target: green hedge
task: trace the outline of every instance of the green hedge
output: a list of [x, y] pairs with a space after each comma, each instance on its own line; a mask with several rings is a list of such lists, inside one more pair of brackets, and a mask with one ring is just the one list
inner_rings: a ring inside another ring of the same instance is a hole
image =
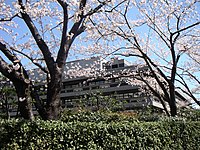
[[61, 121], [45, 121], [39, 120], [31, 122], [20, 120], [0, 120], [0, 149], [5, 150], [13, 150], [17, 149], [24, 150], [72, 150], [80, 149], [91, 150], [102, 150], [100, 149], [109, 150], [143, 150], [147, 149], [162, 150], [196, 150], [200, 149], [200, 122], [189, 122], [178, 120], [180, 121], [175, 120], [167, 119], [169, 120], [154, 122], [129, 122], [125, 121], [111, 122], [82, 122], [78, 121], [68, 122], [65, 123]]
[[114, 122], [118, 122], [123, 121], [134, 122], [138, 120], [133, 114], [129, 114], [127, 115], [126, 113], [122, 113], [104, 112], [98, 112], [100, 111], [94, 112], [86, 111], [76, 112], [72, 112], [68, 111], [62, 114], [61, 120], [64, 122], [72, 122], [76, 121], [83, 122], [96, 122], [94, 123], [103, 122], [107, 123]]
[[[127, 111], [119, 112], [99, 111], [95, 112], [87, 111], [70, 111], [68, 110], [63, 112], [62, 115], [61, 120], [65, 122], [79, 121], [84, 122], [101, 122], [101, 121], [109, 123], [109, 122], [113, 122], [126, 121], [133, 122], [137, 121], [152, 122], [166, 120], [168, 117], [163, 114], [157, 113], [152, 112], [152, 109], [148, 109], [150, 110], [140, 112], [134, 111], [136, 112], [131, 112]], [[173, 118], [177, 120], [194, 121], [200, 121], [200, 110], [189, 109], [185, 109], [179, 111], [178, 117]]]

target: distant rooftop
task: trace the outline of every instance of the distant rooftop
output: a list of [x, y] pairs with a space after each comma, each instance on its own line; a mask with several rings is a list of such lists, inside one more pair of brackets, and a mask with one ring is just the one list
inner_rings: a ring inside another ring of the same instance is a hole
[[[102, 58], [103, 57], [90, 57], [92, 58], [76, 60], [72, 61], [66, 62], [63, 73], [65, 74], [65, 78], [70, 76], [73, 77], [83, 76], [83, 74], [87, 75], [91, 72], [95, 72], [100, 71], [105, 69], [107, 70], [121, 68], [131, 66], [131, 63], [123, 59], [115, 58], [111, 58], [108, 62], [107, 60]], [[30, 78], [34, 79], [32, 80], [37, 80], [38, 82], [43, 81], [46, 79], [46, 75], [39, 69], [38, 68], [29, 71], [30, 75]]]

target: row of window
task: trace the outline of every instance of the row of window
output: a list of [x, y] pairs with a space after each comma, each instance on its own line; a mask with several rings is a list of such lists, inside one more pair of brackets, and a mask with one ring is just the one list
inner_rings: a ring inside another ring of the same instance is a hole
[[[146, 102], [146, 98], [144, 97], [140, 97], [142, 96], [138, 93], [125, 93], [121, 94], [117, 94], [105, 96], [108, 98], [115, 98], [117, 100], [121, 100], [118, 102], [122, 101], [120, 102], [128, 103], [141, 101], [142, 102]], [[87, 97], [86, 95], [85, 98], [77, 98], [67, 99], [63, 98], [62, 100], [62, 104], [65, 108], [66, 107], [70, 108], [75, 107], [79, 105], [79, 103], [81, 103], [86, 102], [84, 103], [88, 106], [90, 106], [90, 102], [91, 103], [93, 99], [89, 99], [93, 97], [91, 96]], [[98, 99], [98, 96], [96, 97], [95, 98], [101, 101], [101, 96], [99, 97], [100, 99]], [[88, 101], [84, 101], [84, 99], [86, 100]]]
[[[140, 95], [140, 94], [136, 92], [137, 93], [128, 93], [116, 94], [106, 95], [105, 97], [109, 98], [122, 99], [129, 99], [134, 98], [132, 99], [136, 98], [140, 98], [139, 99], [143, 97], [144, 97], [144, 95]], [[61, 99], [66, 103], [71, 102], [75, 102], [80, 100], [81, 99], [86, 99], [84, 98], [89, 99], [89, 98], [94, 96], [91, 95], [85, 95], [79, 98], [73, 98], [69, 99], [63, 98]], [[102, 95], [97, 96], [99, 95], [95, 96], [96, 97], [101, 97]]]
[[116, 83], [120, 83], [120, 80], [116, 78], [112, 78], [114, 79], [106, 80], [101, 80], [88, 82], [84, 81], [74, 84], [70, 84], [66, 82], [63, 83], [63, 89], [77, 88], [81, 87], [85, 88], [83, 87], [92, 86], [97, 86], [107, 84]]
[[117, 64], [109, 65], [103, 64], [105, 69], [111, 69], [120, 68], [125, 66], [124, 63], [119, 63], [121, 64]]
[[90, 90], [101, 89], [106, 89], [107, 88], [120, 86], [129, 85], [125, 83], [121, 84], [117, 83], [113, 83], [114, 84], [97, 85], [99, 86], [95, 85], [91, 86], [83, 87], [70, 88], [61, 90], [61, 93], [64, 93], [77, 92]]

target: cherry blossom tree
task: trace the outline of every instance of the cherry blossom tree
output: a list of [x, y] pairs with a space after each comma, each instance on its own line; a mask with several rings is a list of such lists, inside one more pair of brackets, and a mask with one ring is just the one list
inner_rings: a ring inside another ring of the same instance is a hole
[[[103, 7], [109, 4], [110, 0], [105, 0], [101, 1], [97, 0], [47, 0], [49, 1], [43, 0], [40, 1], [36, 0], [18, 0], [10, 2], [4, 0], [0, 0], [0, 48], [1, 52], [0, 61], [0, 72], [6, 77], [10, 79], [15, 87], [18, 97], [18, 101], [20, 113], [23, 118], [33, 120], [34, 116], [32, 110], [32, 102], [35, 103], [41, 117], [46, 120], [55, 119], [59, 119], [60, 109], [60, 94], [63, 69], [73, 43], [74, 43], [75, 39], [85, 31], [90, 20], [88, 19], [93, 15], [98, 16], [97, 14], [102, 11]], [[30, 76], [32, 67], [37, 67], [45, 76], [44, 84], [47, 86], [46, 103], [43, 103], [38, 94], [37, 90], [34, 86], [35, 82], [40, 82], [39, 79], [33, 82]], [[26, 66], [27, 62], [29, 66]]]
[[[129, 82], [133, 84], [140, 84], [142, 89], [157, 97], [161, 102], [168, 115], [175, 116], [177, 115], [177, 101], [176, 96], [181, 90], [184, 96], [187, 95], [187, 99], [191, 99], [199, 105], [199, 75], [200, 45], [199, 43], [200, 39], [199, 32], [200, 22], [199, 18], [200, 18], [199, 8], [200, 2], [197, 0], [187, 1], [161, 0], [137, 1], [125, 0], [118, 3], [117, 7], [116, 7], [105, 10], [104, 17], [96, 21], [91, 19], [94, 27], [99, 34], [100, 35], [90, 34], [96, 42], [99, 47], [105, 47], [107, 55], [116, 54], [129, 57], [133, 58], [134, 62], [148, 66], [148, 71], [144, 72], [138, 71], [137, 75], [132, 73], [132, 77]], [[169, 106], [170, 112], [167, 111], [167, 105]]]

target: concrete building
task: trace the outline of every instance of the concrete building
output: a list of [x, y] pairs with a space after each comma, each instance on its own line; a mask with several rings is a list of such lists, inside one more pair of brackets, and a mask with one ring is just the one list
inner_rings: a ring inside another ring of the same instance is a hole
[[[87, 60], [79, 60], [71, 62], [66, 63], [65, 74], [63, 80], [63, 87], [61, 93], [62, 106], [68, 108], [72, 108], [79, 107], [82, 103], [89, 108], [93, 108], [94, 109], [99, 106], [106, 107], [106, 102], [99, 100], [102, 97], [109, 99], [115, 99], [116, 103], [120, 104], [122, 109], [132, 109], [150, 106], [156, 107], [162, 109], [163, 107], [157, 99], [153, 97], [146, 96], [145, 93], [139, 94], [139, 86], [127, 84], [122, 78], [122, 75], [126, 74], [130, 71], [136, 71], [138, 68], [138, 66], [135, 66], [123, 59], [112, 59], [109, 61], [104, 60], [99, 57], [95, 57]], [[140, 69], [147, 69], [144, 67]]]

